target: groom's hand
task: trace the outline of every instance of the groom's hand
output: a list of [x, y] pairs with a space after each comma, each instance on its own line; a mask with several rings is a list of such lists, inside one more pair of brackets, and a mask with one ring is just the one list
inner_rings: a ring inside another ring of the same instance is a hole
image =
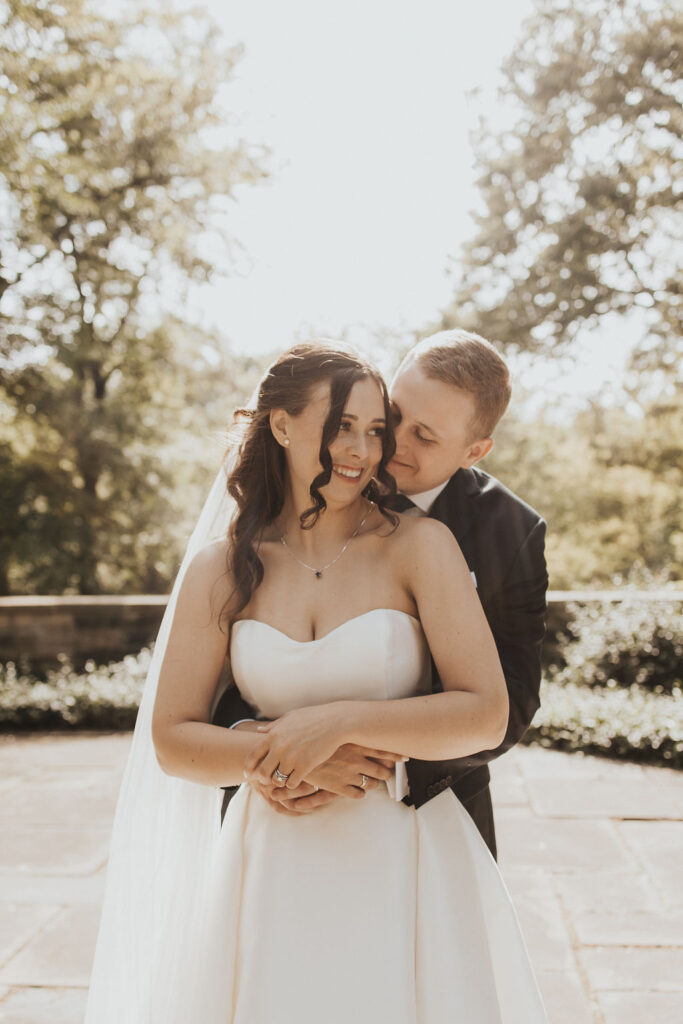
[[[375, 788], [393, 777], [396, 762], [406, 760], [400, 755], [348, 743], [340, 746], [332, 757], [309, 773], [305, 781], [338, 795], [353, 798], [362, 797], [367, 790]], [[366, 785], [362, 785], [362, 775], [366, 776]]]
[[290, 790], [285, 787], [267, 785], [254, 781], [250, 783], [256, 790], [277, 813], [293, 816], [300, 816], [311, 812], [337, 799], [338, 795], [320, 789], [316, 790], [314, 785], [303, 782], [295, 789]]
[[[259, 783], [251, 783], [273, 808], [280, 813], [295, 814], [309, 813], [343, 796], [354, 799], [361, 799], [365, 793], [393, 777], [396, 762], [406, 760], [400, 755], [346, 743], [338, 748], [332, 757], [312, 771], [296, 789], [292, 790], [279, 786], [272, 786]], [[366, 775], [366, 786], [362, 787], [362, 775]]]

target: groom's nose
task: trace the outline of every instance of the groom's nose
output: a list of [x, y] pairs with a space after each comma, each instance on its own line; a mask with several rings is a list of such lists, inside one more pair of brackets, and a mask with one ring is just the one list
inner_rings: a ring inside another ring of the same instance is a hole
[[396, 456], [398, 456], [401, 451], [405, 449], [408, 437], [408, 433], [402, 421], [395, 425], [394, 431], [396, 447]]

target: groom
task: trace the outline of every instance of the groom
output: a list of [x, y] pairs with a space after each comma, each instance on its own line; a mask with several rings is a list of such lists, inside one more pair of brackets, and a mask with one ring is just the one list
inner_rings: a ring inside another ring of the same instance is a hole
[[[470, 570], [498, 650], [509, 693], [509, 723], [503, 743], [497, 748], [446, 761], [409, 760], [406, 765], [410, 793], [403, 801], [418, 808], [449, 786], [470, 814], [493, 855], [497, 855], [488, 763], [521, 740], [539, 706], [540, 652], [545, 626], [547, 575], [544, 556], [545, 522], [539, 515], [492, 476], [474, 467], [492, 448], [491, 434], [511, 398], [507, 366], [493, 347], [481, 337], [458, 329], [435, 334], [412, 349], [399, 367], [390, 390], [396, 421], [396, 454], [388, 466], [400, 491], [397, 508], [409, 515], [426, 515], [447, 524], [457, 539]], [[221, 697], [213, 718], [213, 723], [231, 727], [254, 712], [231, 686]], [[303, 798], [312, 806], [343, 797], [321, 792]], [[349, 762], [347, 784], [357, 786], [359, 769]], [[432, 692], [443, 689], [432, 665]], [[226, 788], [223, 814], [234, 791]], [[292, 794], [285, 790], [285, 804]]]

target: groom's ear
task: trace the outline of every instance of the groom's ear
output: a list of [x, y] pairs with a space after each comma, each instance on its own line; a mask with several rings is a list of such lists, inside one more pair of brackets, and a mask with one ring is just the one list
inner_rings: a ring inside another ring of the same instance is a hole
[[472, 443], [467, 450], [465, 457], [462, 463], [462, 468], [470, 468], [487, 455], [493, 447], [493, 438], [484, 438]]

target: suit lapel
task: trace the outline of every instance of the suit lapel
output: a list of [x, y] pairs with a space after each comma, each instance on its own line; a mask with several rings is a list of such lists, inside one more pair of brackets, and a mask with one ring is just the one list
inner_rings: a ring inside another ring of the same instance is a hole
[[459, 469], [453, 476], [445, 488], [437, 498], [429, 512], [429, 516], [442, 522], [450, 528], [461, 546], [472, 525], [475, 509], [476, 499], [480, 492], [480, 486], [472, 469]]

